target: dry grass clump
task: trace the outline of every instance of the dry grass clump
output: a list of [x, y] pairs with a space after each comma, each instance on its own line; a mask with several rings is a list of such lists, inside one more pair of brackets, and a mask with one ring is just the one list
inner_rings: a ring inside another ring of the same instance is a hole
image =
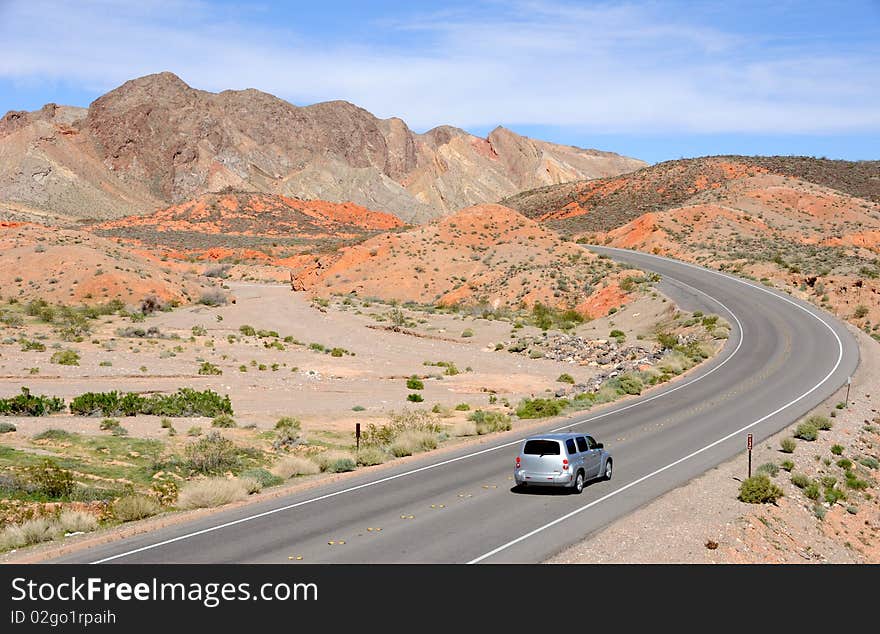
[[220, 477], [194, 481], [184, 485], [180, 492], [178, 500], [178, 506], [185, 509], [208, 508], [220, 506], [243, 499], [248, 495], [248, 489], [245, 483], [238, 479], [228, 479]]
[[388, 449], [395, 457], [400, 457], [412, 455], [416, 453], [433, 450], [437, 448], [437, 434], [431, 431], [407, 430], [398, 434]]
[[292, 455], [281, 457], [281, 459], [273, 466], [271, 472], [281, 478], [286, 479], [297, 476], [317, 474], [321, 471], [320, 466], [313, 460], [309, 458]]

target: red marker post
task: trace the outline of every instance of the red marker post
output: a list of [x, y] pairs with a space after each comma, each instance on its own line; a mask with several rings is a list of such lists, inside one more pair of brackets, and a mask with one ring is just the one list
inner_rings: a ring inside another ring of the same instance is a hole
[[748, 477], [750, 478], [752, 474], [752, 458], [753, 440], [753, 436], [750, 432], [747, 437], [748, 459]]

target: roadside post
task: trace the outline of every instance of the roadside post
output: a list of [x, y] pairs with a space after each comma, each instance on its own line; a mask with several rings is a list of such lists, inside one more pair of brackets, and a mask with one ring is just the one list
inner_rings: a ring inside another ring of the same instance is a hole
[[361, 425], [358, 421], [358, 423], [356, 423], [356, 433], [355, 431], [356, 439], [356, 454], [359, 453], [359, 446], [361, 434]]
[[848, 409], [849, 404], [850, 390], [851, 389], [852, 377], [848, 377], [847, 380], [847, 390], [845, 400], [845, 405]]
[[747, 437], [748, 459], [748, 477], [751, 478], [752, 474], [752, 460], [753, 438], [753, 434], [749, 433]]

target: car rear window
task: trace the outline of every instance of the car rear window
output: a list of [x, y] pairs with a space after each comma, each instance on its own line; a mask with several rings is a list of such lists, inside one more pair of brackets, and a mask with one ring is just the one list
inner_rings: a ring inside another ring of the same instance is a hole
[[552, 440], [528, 440], [525, 444], [523, 452], [524, 454], [535, 455], [560, 455], [561, 451], [559, 442]]

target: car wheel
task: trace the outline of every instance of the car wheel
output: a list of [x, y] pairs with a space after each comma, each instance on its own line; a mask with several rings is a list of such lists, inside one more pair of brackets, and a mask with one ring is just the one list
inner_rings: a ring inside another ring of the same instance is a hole
[[573, 487], [573, 493], [579, 494], [583, 491], [585, 480], [583, 471], [578, 471]]
[[613, 462], [610, 458], [606, 460], [603, 476], [603, 479], [607, 481], [607, 480], [611, 480], [613, 472]]

